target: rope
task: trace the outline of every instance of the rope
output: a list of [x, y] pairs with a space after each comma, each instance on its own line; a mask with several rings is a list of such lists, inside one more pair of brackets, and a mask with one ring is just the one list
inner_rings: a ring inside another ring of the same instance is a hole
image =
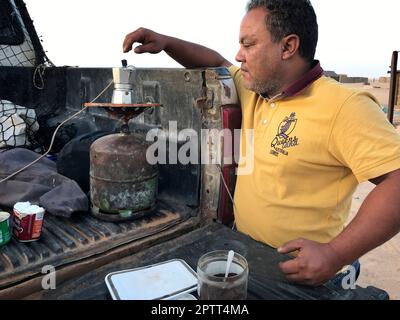
[[[43, 90], [45, 85], [44, 82], [44, 74], [47, 67], [45, 64], [39, 64], [35, 69], [33, 76], [33, 84], [35, 88], [39, 90]], [[39, 75], [39, 79], [40, 83], [38, 85], [37, 79], [37, 75]]]
[[[235, 205], [234, 199], [228, 187], [224, 177], [223, 175], [223, 171], [220, 165], [216, 164], [218, 165], [216, 165], [219, 170], [223, 184], [228, 194], [233, 205], [234, 210], [237, 212], [236, 203]], [[232, 230], [234, 230], [236, 226], [236, 222], [234, 219]]]
[[[39, 90], [43, 90], [45, 86], [44, 79], [44, 74], [47, 68], [51, 67], [55, 67], [55, 66], [46, 55], [45, 58], [46, 62], [44, 63], [42, 63], [36, 66], [33, 76], [33, 84], [35, 88]], [[38, 85], [37, 78], [39, 75], [39, 79], [40, 83]]]

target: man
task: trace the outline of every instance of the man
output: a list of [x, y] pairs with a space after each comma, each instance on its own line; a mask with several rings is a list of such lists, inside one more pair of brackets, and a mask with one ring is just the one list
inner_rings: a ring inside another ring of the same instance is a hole
[[[279, 266], [290, 281], [313, 286], [322, 284], [331, 279], [345, 266], [351, 264], [364, 254], [382, 244], [398, 233], [400, 229], [400, 137], [385, 118], [374, 98], [366, 93], [355, 92], [322, 75], [323, 71], [314, 57], [318, 38], [318, 27], [314, 10], [308, 0], [251, 0], [241, 25], [240, 34], [240, 49], [235, 60], [241, 63], [241, 70], [235, 67], [215, 51], [198, 45], [150, 31], [142, 28], [126, 36], [123, 47], [125, 52], [131, 51], [134, 42], [143, 44], [135, 48], [134, 53], [157, 53], [163, 50], [175, 60], [187, 68], [227, 66], [235, 81], [243, 112], [242, 129], [254, 129], [254, 152], [255, 168], [251, 175], [238, 177], [235, 195], [236, 210], [235, 214], [238, 230], [258, 240], [277, 248], [280, 253], [296, 253], [295, 258]], [[367, 198], [352, 222], [344, 228], [350, 209], [352, 196], [357, 184], [368, 180], [378, 185]], [[242, 135], [242, 148], [247, 147]]]

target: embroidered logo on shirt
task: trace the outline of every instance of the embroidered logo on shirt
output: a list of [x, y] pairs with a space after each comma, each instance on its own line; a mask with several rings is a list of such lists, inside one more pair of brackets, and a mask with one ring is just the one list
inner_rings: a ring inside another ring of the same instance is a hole
[[287, 156], [289, 155], [287, 149], [295, 147], [299, 145], [299, 139], [295, 136], [291, 137], [290, 135], [292, 134], [296, 127], [298, 119], [296, 117], [296, 113], [292, 113], [289, 117], [285, 117], [279, 126], [277, 135], [274, 139], [271, 144], [272, 149], [271, 150], [271, 154], [277, 157], [281, 154]]

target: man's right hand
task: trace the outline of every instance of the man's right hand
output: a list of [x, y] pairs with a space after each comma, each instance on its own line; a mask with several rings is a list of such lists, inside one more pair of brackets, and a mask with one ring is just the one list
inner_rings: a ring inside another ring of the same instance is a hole
[[149, 53], [155, 54], [164, 50], [168, 55], [183, 66], [187, 68], [214, 67], [219, 67], [223, 66], [228, 67], [232, 64], [225, 59], [218, 53], [213, 50], [197, 44], [189, 42], [176, 38], [160, 34], [148, 29], [140, 28], [135, 31], [127, 35], [123, 44], [123, 49], [124, 53], [131, 51], [134, 43], [140, 43], [140, 45], [133, 50], [136, 54]]
[[157, 54], [165, 49], [166, 45], [167, 36], [159, 34], [151, 30], [143, 28], [140, 28], [135, 31], [131, 33], [126, 36], [123, 45], [123, 52], [126, 53], [132, 50], [133, 43], [141, 43], [141, 45], [135, 48], [134, 51], [136, 54], [147, 53]]

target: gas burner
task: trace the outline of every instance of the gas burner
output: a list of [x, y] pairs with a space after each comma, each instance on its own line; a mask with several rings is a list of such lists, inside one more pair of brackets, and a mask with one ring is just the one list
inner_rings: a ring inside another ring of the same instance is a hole
[[95, 107], [101, 108], [107, 111], [107, 112], [112, 118], [125, 122], [123, 123], [128, 123], [132, 119], [136, 117], [149, 108], [156, 107], [161, 107], [164, 105], [155, 103], [137, 104], [126, 104], [104, 103], [85, 103], [84, 106], [92, 108]]

